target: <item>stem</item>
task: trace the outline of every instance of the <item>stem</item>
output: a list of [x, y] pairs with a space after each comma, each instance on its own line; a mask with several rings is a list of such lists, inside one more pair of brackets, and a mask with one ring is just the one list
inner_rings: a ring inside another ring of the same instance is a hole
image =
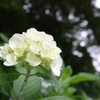
[[27, 73], [26, 73], [24, 81], [21, 88], [19, 93], [16, 99], [16, 100], [20, 100], [20, 98], [22, 94], [26, 84], [30, 75], [30, 69], [27, 69]]

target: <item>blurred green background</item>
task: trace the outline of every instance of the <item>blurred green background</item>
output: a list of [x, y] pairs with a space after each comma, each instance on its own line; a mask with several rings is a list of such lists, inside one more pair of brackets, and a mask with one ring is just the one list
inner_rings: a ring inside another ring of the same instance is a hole
[[[63, 59], [66, 66], [70, 64], [73, 70], [73, 74], [75, 74], [79, 72], [87, 72], [99, 75], [100, 73], [100, 22], [100, 9], [96, 7], [95, 6], [95, 0], [0, 0], [0, 32], [4, 34], [9, 38], [15, 33], [21, 33], [32, 27], [36, 28], [39, 31], [44, 31], [48, 34], [49, 34], [53, 35], [55, 40], [56, 40], [58, 46], [62, 49], [62, 53], [61, 55]], [[76, 85], [79, 87], [84, 90], [87, 94], [89, 96], [93, 98], [100, 98], [100, 81], [97, 81], [93, 82], [82, 82]], [[0, 43], [3, 43], [2, 39], [0, 37]]]

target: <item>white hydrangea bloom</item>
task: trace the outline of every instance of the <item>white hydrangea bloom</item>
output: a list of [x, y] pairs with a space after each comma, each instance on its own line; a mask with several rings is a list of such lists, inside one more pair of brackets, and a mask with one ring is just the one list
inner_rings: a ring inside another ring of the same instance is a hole
[[47, 40], [49, 41], [43, 41], [43, 46], [41, 52], [41, 56], [46, 58], [55, 59], [60, 55], [58, 54], [62, 52], [61, 51], [56, 45], [55, 41], [51, 41]]
[[[30, 28], [30, 30], [29, 28], [25, 34], [25, 32], [23, 33], [27, 38], [32, 40], [35, 41], [40, 41], [45, 39], [46, 35], [44, 32], [40, 32], [38, 31], [34, 28]], [[27, 33], [27, 34], [26, 35], [26, 33]]]
[[34, 67], [35, 66], [42, 65], [46, 65], [50, 66], [51, 70], [53, 75], [58, 76], [60, 76], [60, 72], [62, 63], [62, 60], [60, 56], [61, 50], [59, 47], [57, 47], [56, 43], [51, 35], [47, 34], [44, 32], [37, 31], [35, 28], [31, 28], [26, 31], [28, 32], [23, 32], [22, 34], [18, 34], [18, 33], [15, 34], [10, 38], [9, 43], [4, 45], [5, 46], [0, 47], [0, 57], [4, 58], [6, 61], [4, 63], [5, 66], [11, 66], [16, 65], [21, 58], [25, 59], [23, 60], [29, 63], [29, 65]]
[[0, 57], [4, 58], [5, 59], [6, 59], [6, 55], [12, 53], [13, 53], [13, 51], [8, 44], [4, 44], [6, 45], [0, 47]]
[[10, 38], [9, 42], [9, 46], [13, 49], [11, 50], [14, 50], [15, 55], [19, 57], [23, 56], [24, 54], [24, 52], [27, 47], [27, 46], [24, 40], [25, 40], [25, 39], [24, 35], [20, 34], [15, 34]]
[[29, 48], [33, 53], [38, 54], [39, 54], [42, 48], [40, 44], [38, 43], [32, 42]]
[[17, 64], [18, 62], [17, 63], [17, 58], [13, 52], [12, 54], [10, 54], [6, 55], [6, 61], [4, 63], [5, 66], [12, 66]]
[[25, 60], [26, 61], [30, 64], [28, 65], [34, 66], [38, 66], [41, 62], [41, 60], [37, 57], [36, 56], [34, 53], [30, 52], [28, 53], [27, 54]]
[[54, 59], [50, 66], [51, 68], [52, 74], [55, 76], [60, 76], [60, 72], [62, 64], [62, 60], [60, 56], [57, 57], [59, 58]]

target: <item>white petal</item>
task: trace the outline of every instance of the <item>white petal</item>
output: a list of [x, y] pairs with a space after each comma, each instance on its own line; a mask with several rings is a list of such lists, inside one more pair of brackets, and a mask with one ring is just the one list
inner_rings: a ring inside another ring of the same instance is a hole
[[25, 33], [26, 37], [27, 37], [35, 41], [44, 41], [42, 40], [46, 39], [46, 34], [47, 33], [38, 31], [34, 28], [30, 28], [29, 30], [28, 28], [26, 35]]
[[51, 65], [50, 65], [52, 73], [54, 76], [60, 76], [60, 72], [62, 64], [62, 60], [60, 56], [58, 58], [54, 59]]
[[25, 60], [32, 66], [38, 66], [41, 62], [41, 60], [37, 57], [36, 56], [34, 53], [30, 52], [26, 55], [26, 59]]
[[27, 33], [31, 34], [32, 33], [36, 33], [38, 31], [34, 28], [31, 28], [27, 30]]
[[3, 63], [5, 66], [12, 66], [17, 64], [19, 62], [14, 63], [10, 63], [6, 61]]
[[41, 51], [41, 46], [40, 45], [33, 42], [30, 47], [30, 49], [33, 53], [38, 54], [39, 54], [40, 49]]
[[52, 41], [53, 41], [53, 36], [52, 35], [46, 34], [46, 39]]
[[16, 34], [12, 36], [9, 41], [9, 44], [12, 49], [17, 48], [21, 48], [25, 45], [24, 40], [24, 36], [23, 38], [22, 34]]
[[61, 53], [63, 51], [58, 47], [56, 47], [57, 52]]
[[60, 76], [60, 69], [58, 68], [59, 69], [55, 68], [51, 68], [53, 69], [51, 70], [53, 75], [56, 76]]
[[17, 64], [18, 62], [17, 61], [17, 57], [13, 54], [8, 54], [6, 57], [6, 61], [4, 63], [5, 66], [12, 66]]

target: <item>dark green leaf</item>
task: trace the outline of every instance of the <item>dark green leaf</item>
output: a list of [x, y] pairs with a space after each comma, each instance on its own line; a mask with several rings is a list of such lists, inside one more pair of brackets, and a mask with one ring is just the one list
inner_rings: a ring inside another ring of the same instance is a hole
[[2, 33], [0, 33], [0, 37], [3, 41], [7, 43], [9, 39], [8, 38], [7, 36]]
[[5, 94], [0, 93], [0, 100], [9, 100], [9, 97], [4, 95]]
[[73, 100], [67, 97], [61, 96], [53, 96], [51, 97], [44, 98], [42, 99], [37, 99], [40, 100]]
[[16, 71], [14, 67], [0, 67], [0, 84], [5, 84], [9, 82], [11, 82], [15, 80], [19, 77], [20, 73], [17, 71]]

